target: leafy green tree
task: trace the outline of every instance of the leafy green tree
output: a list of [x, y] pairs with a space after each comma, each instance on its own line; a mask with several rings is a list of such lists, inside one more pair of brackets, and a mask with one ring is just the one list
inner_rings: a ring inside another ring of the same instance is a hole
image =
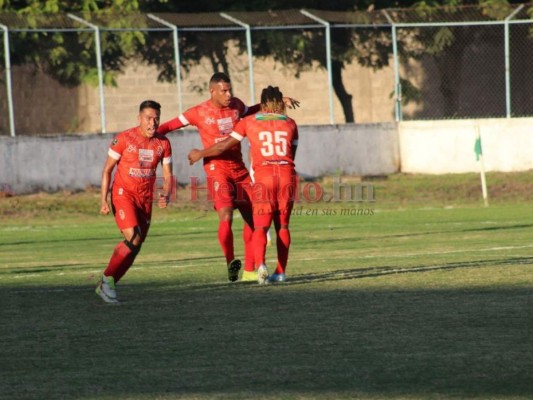
[[[389, 37], [388, 43], [375, 39], [371, 48], [365, 48], [364, 41], [375, 37], [384, 39], [384, 30], [375, 30], [360, 34], [348, 29], [333, 29], [331, 33], [332, 59], [332, 82], [334, 91], [341, 104], [346, 122], [354, 122], [355, 118], [353, 109], [352, 96], [346, 89], [342, 76], [343, 69], [349, 64], [356, 61], [363, 65], [377, 69], [388, 65], [388, 58], [392, 49]], [[317, 65], [326, 70], [327, 64], [324, 29], [308, 31], [265, 31], [253, 33], [253, 48], [254, 56], [262, 58], [270, 57], [292, 71], [295, 77]], [[200, 0], [195, 2], [177, 5], [169, 3], [163, 5], [152, 2], [141, 3], [141, 9], [151, 11], [187, 12], [226, 11], [261, 11], [305, 8], [310, 9], [337, 11], [354, 11], [354, 2], [350, 0], [325, 1], [321, 0], [269, 0], [252, 0], [245, 2], [222, 0], [218, 2]], [[207, 42], [198, 34], [180, 42], [180, 50], [188, 56], [183, 58], [182, 67], [186, 71], [205, 57], [210, 60], [214, 69], [228, 72], [227, 63], [224, 59], [224, 55], [227, 51], [227, 41], [221, 41], [221, 35], [214, 39], [212, 34]], [[167, 56], [173, 52], [169, 46], [164, 59], [152, 52], [153, 46], [147, 46], [143, 52], [150, 62], [156, 64], [161, 71], [160, 78], [169, 79], [175, 76], [173, 61]], [[365, 1], [357, 3], [359, 7], [365, 10], [369, 7], [387, 7], [398, 6], [396, 1]], [[237, 39], [242, 52], [246, 51], [245, 37], [234, 35], [230, 38]], [[372, 49], [374, 45], [380, 52], [377, 60], [374, 53], [370, 54], [364, 50]], [[402, 6], [412, 5], [414, 1], [402, 1]], [[383, 46], [388, 46], [389, 50], [384, 50]]]
[[[403, 50], [404, 59], [410, 58], [419, 59], [425, 56], [432, 57], [439, 75], [435, 77], [440, 82], [438, 87], [443, 99], [442, 117], [449, 117], [460, 116], [460, 94], [466, 83], [462, 81], [461, 69], [467, 49], [471, 47], [475, 41], [489, 43], [495, 41], [501, 43], [502, 39], [501, 33], [495, 34], [493, 27], [489, 26], [450, 26], [410, 29], [410, 40], [420, 44], [416, 46], [403, 43]], [[431, 21], [437, 18], [453, 21], [458, 20], [457, 16], [464, 11], [463, 5], [478, 5], [469, 12], [477, 12], [479, 20], [487, 19], [502, 20], [511, 13], [511, 6], [507, 0], [488, 0], [477, 3], [472, 1], [459, 2], [451, 0], [446, 2], [445, 6], [436, 8], [434, 3], [419, 2], [415, 4], [414, 9], [420, 20]], [[409, 95], [414, 96], [418, 95], [417, 91], [411, 84]], [[405, 96], [405, 101], [414, 100], [409, 96]]]
[[[101, 18], [107, 26], [119, 28], [139, 25], [135, 12], [175, 12], [179, 13], [235, 11], [259, 11], [303, 8], [336, 11], [355, 11], [353, 0], [250, 0], [246, 2], [199, 0], [192, 2], [173, 2], [166, 0], [74, 0], [0, 0], [0, 12], [10, 11], [25, 17], [30, 27], [37, 27], [61, 13], [73, 12], [89, 18]], [[91, 31], [76, 34], [30, 32], [11, 36], [13, 64], [30, 63], [66, 85], [77, 85], [82, 82], [96, 82], [97, 73], [94, 50], [94, 35]], [[356, 119], [353, 111], [352, 96], [346, 89], [342, 76], [343, 69], [355, 62], [366, 67], [376, 69], [388, 67], [392, 52], [390, 28], [348, 29], [335, 28], [331, 32], [333, 89], [342, 106], [346, 122], [352, 122]], [[446, 101], [447, 113], [452, 113], [457, 106], [459, 75], [455, 73], [460, 57], [450, 57], [451, 54], [461, 55], [470, 44], [473, 36], [469, 29], [441, 28], [417, 30], [415, 35], [399, 36], [400, 59], [405, 62], [410, 58], [418, 59], [429, 54], [435, 58], [442, 77], [440, 90]], [[114, 84], [116, 75], [123, 70], [126, 60], [140, 55], [144, 61], [159, 67], [159, 79], [169, 81], [176, 79], [171, 36], [167, 33], [149, 33], [133, 32], [119, 33], [103, 31], [101, 37], [106, 84]], [[254, 55], [261, 57], [272, 57], [286, 68], [291, 69], [296, 76], [316, 65], [326, 69], [325, 33], [323, 29], [316, 30], [253, 32]], [[242, 51], [246, 51], [244, 35], [232, 33], [209, 34], [200, 32], [188, 33], [180, 32], [181, 67], [185, 73], [205, 59], [209, 59], [213, 71], [229, 72], [227, 53], [229, 40], [238, 40]], [[356, 3], [358, 9], [357, 18], [368, 18], [376, 9], [414, 6], [420, 16], [431, 17], [435, 6], [444, 4], [451, 15], [459, 5], [479, 3], [473, 0], [450, 0], [419, 2], [412, 0], [391, 1], [387, 0], [375, 1], [366, 0]], [[507, 14], [508, 0], [481, 0], [482, 11], [496, 20]], [[405, 78], [402, 82], [403, 102], [418, 101], [421, 92]], [[115, 18], [116, 13], [131, 16]]]
[[[74, 13], [89, 21], [96, 17], [105, 22], [106, 26], [115, 28], [128, 27], [135, 23], [139, 5], [137, 0], [129, 1], [121, 0], [99, 1], [90, 0], [62, 1], [55, 0], [31, 1], [0, 0], [0, 13], [12, 13], [19, 17], [19, 21], [24, 21], [27, 31], [10, 35], [11, 61], [14, 65], [33, 65], [36, 70], [43, 71], [66, 86], [76, 86], [83, 83], [97, 84], [98, 71], [96, 66], [95, 43], [95, 36], [92, 31], [75, 33], [57, 32], [43, 32], [34, 30], [43, 27], [53, 28], [64, 27], [67, 13]], [[123, 71], [126, 60], [134, 56], [140, 44], [145, 43], [145, 36], [139, 32], [129, 32], [117, 34], [113, 32], [101, 31], [102, 62], [104, 66], [104, 82], [108, 85], [114, 85], [117, 74]], [[127, 13], [128, 17], [114, 18], [118, 12], [122, 14]]]

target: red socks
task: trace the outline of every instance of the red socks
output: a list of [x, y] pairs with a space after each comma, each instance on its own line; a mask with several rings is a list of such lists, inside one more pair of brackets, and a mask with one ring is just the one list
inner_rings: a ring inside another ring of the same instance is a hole
[[258, 267], [265, 262], [266, 246], [267, 242], [266, 233], [263, 228], [256, 228], [253, 233], [253, 243], [255, 259], [255, 265]]
[[284, 273], [286, 268], [289, 253], [289, 249], [291, 241], [290, 232], [287, 228], [281, 228], [277, 233], [277, 242], [276, 240], [277, 247], [278, 261], [275, 273], [278, 274]]
[[248, 224], [244, 223], [243, 233], [244, 249], [245, 256], [244, 271], [254, 272], [254, 254], [255, 252], [253, 238], [254, 232]]
[[219, 242], [226, 260], [228, 265], [234, 258], [234, 249], [233, 234], [231, 228], [231, 221], [220, 221], [219, 224], [218, 234]]
[[104, 272], [104, 276], [113, 276], [115, 283], [117, 283], [124, 275], [134, 262], [136, 256], [128, 246], [122, 241], [118, 244], [117, 244], [111, 257], [107, 267]]

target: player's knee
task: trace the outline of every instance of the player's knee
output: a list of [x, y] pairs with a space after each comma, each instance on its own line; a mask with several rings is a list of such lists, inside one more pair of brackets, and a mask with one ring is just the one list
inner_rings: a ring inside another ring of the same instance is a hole
[[219, 220], [221, 222], [232, 222], [233, 216], [233, 212], [231, 208], [223, 208], [218, 210]]
[[126, 237], [124, 241], [125, 245], [131, 250], [134, 255], [137, 255], [140, 250], [142, 243], [143, 242], [141, 233], [140, 228], [136, 227], [133, 229], [133, 233], [130, 238]]
[[131, 250], [132, 254], [136, 256], [139, 252], [141, 248], [142, 244], [142, 242], [134, 243], [126, 239], [125, 238], [124, 243], [130, 250]]

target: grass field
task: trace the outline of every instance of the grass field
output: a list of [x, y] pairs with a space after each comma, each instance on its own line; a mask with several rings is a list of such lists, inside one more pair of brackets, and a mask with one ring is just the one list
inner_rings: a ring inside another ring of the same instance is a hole
[[[0, 399], [466, 399], [533, 399], [533, 176], [522, 174], [488, 174], [490, 206], [485, 208], [480, 198], [479, 177], [474, 174], [435, 177], [399, 175], [372, 180], [377, 200], [371, 203], [298, 203], [292, 222], [292, 245], [286, 284], [262, 286], [252, 283], [228, 283], [216, 237], [216, 215], [203, 204], [176, 203], [168, 210], [155, 210], [150, 234], [135, 264], [117, 288], [122, 304], [108, 307], [94, 293], [94, 285], [120, 236], [111, 217], [98, 216], [98, 193], [94, 191], [7, 197], [0, 199]], [[268, 247], [267, 261], [274, 266], [275, 249]], [[236, 234], [237, 253], [242, 254], [240, 235]]]

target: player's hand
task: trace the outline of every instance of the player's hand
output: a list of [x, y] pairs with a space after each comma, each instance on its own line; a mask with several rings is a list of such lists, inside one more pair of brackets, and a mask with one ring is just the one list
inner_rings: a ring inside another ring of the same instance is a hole
[[200, 160], [202, 158], [201, 151], [197, 149], [194, 149], [190, 151], [188, 155], [189, 164], [192, 165], [196, 162]]
[[168, 206], [169, 200], [169, 196], [167, 196], [162, 193], [159, 194], [158, 203], [158, 207], [161, 208], [165, 208]]
[[108, 215], [110, 212], [109, 206], [108, 206], [107, 202], [103, 202], [101, 203], [100, 214], [104, 215]]
[[300, 107], [300, 102], [297, 100], [290, 97], [283, 97], [283, 101], [286, 107], [291, 108], [289, 109], [294, 109], [298, 107]]

